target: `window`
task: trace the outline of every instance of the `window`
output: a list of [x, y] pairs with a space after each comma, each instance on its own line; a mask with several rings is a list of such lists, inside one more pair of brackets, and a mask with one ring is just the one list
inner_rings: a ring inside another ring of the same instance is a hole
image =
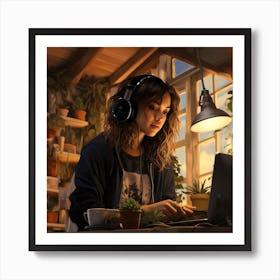
[[177, 149], [176, 148], [175, 155], [176, 155], [181, 166], [180, 169], [181, 167], [181, 174], [185, 179], [186, 177], [186, 169], [187, 171], [186, 164], [186, 150], [185, 146], [183, 146], [181, 147]]
[[[194, 115], [191, 116], [191, 111], [200, 112], [201, 110], [199, 106], [194, 110], [190, 108], [190, 104], [198, 104], [200, 93], [202, 88], [202, 84], [198, 77], [189, 79], [191, 77], [185, 72], [185, 82], [183, 83], [185, 86], [182, 90], [182, 83], [176, 87], [176, 81], [174, 85], [180, 95], [179, 117], [180, 121], [179, 135], [176, 140], [176, 149], [175, 153], [181, 166], [181, 174], [184, 178], [184, 185], [191, 185], [194, 180], [199, 180], [200, 184], [204, 182], [206, 186], [211, 186], [212, 180], [212, 175], [215, 157], [215, 154], [220, 152], [225, 153], [232, 153], [232, 122], [226, 127], [219, 131], [213, 131], [205, 133], [195, 134], [191, 133], [190, 129], [191, 121], [194, 117]], [[231, 115], [232, 113], [228, 105], [231, 95], [228, 94], [232, 89], [232, 82], [215, 74], [211, 73], [206, 75], [204, 79], [204, 83], [205, 87], [209, 92], [217, 108], [224, 110]], [[190, 90], [191, 86], [193, 90], [191, 95]], [[195, 85], [190, 84], [195, 82]]]
[[210, 139], [199, 144], [199, 155], [200, 153], [199, 160], [199, 174], [202, 175], [209, 173], [211, 173], [213, 169], [215, 153], [216, 151], [215, 144], [215, 140], [212, 136]]
[[[209, 183], [207, 176], [211, 176], [213, 170], [215, 155], [217, 153], [232, 153], [232, 121], [228, 126], [224, 128], [219, 131], [215, 131], [206, 133], [200, 133], [199, 136], [197, 146], [198, 144], [198, 150], [199, 166], [198, 171], [199, 181], [203, 182], [206, 178]], [[229, 99], [231, 98], [230, 92], [232, 91], [232, 82], [216, 74], [208, 74], [204, 79], [205, 88], [208, 90], [217, 108], [226, 111], [230, 116], [232, 113], [228, 106]], [[199, 98], [202, 85], [201, 81], [197, 81], [197, 98]], [[200, 111], [200, 107], [198, 105], [197, 111]]]
[[178, 76], [183, 73], [184, 73], [194, 68], [194, 66], [187, 63], [178, 59], [173, 58], [172, 63], [173, 65], [172, 70], [173, 74], [172, 77], [174, 78]]
[[177, 142], [175, 154], [177, 156], [179, 163], [181, 166], [181, 174], [185, 179], [186, 177], [186, 156], [185, 143], [187, 128], [187, 116], [186, 112], [187, 106], [187, 95], [185, 91], [179, 92], [180, 96], [179, 115], [180, 124], [179, 129], [179, 133], [176, 139], [176, 144]]
[[181, 111], [185, 109], [186, 109], [187, 104], [186, 103], [186, 93], [184, 92], [180, 94], [180, 101], [179, 110]]
[[179, 133], [178, 137], [177, 137], [176, 141], [180, 141], [185, 139], [186, 131], [186, 114], [183, 114], [183, 115], [179, 117], [180, 122]]

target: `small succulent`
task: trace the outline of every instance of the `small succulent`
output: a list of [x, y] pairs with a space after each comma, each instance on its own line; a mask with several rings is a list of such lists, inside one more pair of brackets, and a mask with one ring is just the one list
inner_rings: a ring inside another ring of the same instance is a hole
[[120, 211], [133, 210], [140, 210], [141, 206], [140, 205], [135, 199], [131, 198], [127, 198], [123, 200], [122, 200], [119, 207]]
[[206, 182], [206, 178], [201, 184], [201, 187], [198, 180], [196, 180], [194, 181], [192, 186], [188, 186], [187, 189], [187, 191], [183, 193], [190, 194], [194, 194], [209, 193], [209, 192], [211, 188], [211, 186], [205, 186]]
[[160, 210], [156, 209], [155, 209], [151, 212], [143, 212], [143, 214], [141, 218], [141, 227], [146, 227], [148, 226], [157, 224], [166, 222], [167, 218], [166, 217]]

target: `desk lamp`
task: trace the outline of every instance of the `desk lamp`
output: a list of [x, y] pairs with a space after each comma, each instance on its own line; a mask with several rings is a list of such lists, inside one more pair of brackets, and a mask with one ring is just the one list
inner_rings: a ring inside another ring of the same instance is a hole
[[223, 110], [217, 109], [208, 91], [205, 87], [203, 79], [203, 71], [198, 50], [196, 49], [197, 56], [199, 64], [201, 80], [203, 89], [202, 89], [200, 97], [199, 104], [201, 108], [201, 112], [193, 119], [191, 127], [191, 131], [201, 133], [205, 132], [214, 131], [221, 129], [228, 125], [231, 122], [232, 118], [225, 112]]

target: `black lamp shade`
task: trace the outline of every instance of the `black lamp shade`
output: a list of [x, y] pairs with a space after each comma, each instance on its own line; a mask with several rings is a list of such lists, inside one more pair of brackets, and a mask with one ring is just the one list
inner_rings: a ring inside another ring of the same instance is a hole
[[231, 116], [230, 116], [225, 112], [219, 109], [217, 109], [208, 91], [208, 90], [203, 89], [201, 93], [201, 100], [200, 104], [201, 108], [201, 111], [194, 119], [191, 126], [191, 131], [196, 132], [200, 132], [200, 133], [218, 130], [223, 128], [229, 124], [232, 120]]

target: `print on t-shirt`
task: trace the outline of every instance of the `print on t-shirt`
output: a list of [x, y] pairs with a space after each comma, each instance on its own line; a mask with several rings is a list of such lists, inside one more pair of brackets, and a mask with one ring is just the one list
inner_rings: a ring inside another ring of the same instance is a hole
[[123, 170], [123, 182], [121, 196], [121, 201], [124, 199], [129, 198], [133, 198], [137, 201], [142, 205], [151, 203], [150, 202], [151, 196], [151, 189], [149, 177], [147, 174], [140, 174]]

